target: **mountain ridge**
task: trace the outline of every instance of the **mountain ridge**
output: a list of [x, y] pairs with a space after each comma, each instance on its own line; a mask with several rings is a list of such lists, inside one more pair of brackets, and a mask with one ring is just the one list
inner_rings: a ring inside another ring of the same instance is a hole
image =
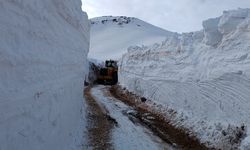
[[118, 16], [101, 16], [103, 17], [98, 17], [90, 19], [91, 27], [91, 41], [89, 57], [92, 58], [101, 60], [110, 59], [117, 59], [121, 58], [122, 54], [126, 52], [128, 48], [132, 45], [149, 45], [159, 41], [163, 41], [167, 37], [175, 35], [178, 35], [178, 33], [168, 31], [161, 28], [148, 23], [144, 21], [134, 17]]

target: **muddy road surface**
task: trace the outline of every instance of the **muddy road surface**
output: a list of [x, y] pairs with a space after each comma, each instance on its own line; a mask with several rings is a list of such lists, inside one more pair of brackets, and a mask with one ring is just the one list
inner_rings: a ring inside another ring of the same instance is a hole
[[[156, 116], [147, 111], [138, 109], [128, 104], [121, 99], [111, 94], [109, 86], [95, 86], [86, 88], [84, 92], [86, 99], [87, 106], [88, 130], [88, 148], [90, 149], [113, 150], [111, 149], [120, 150], [162, 150], [191, 149], [207, 149], [198, 143], [194, 144], [194, 142], [190, 140], [190, 145], [186, 142], [187, 143], [178, 142], [183, 140], [176, 140], [175, 141], [176, 137], [172, 138], [174, 130], [171, 130], [171, 128], [166, 128], [161, 120], [158, 120]], [[172, 133], [168, 135], [168, 131]], [[186, 138], [181, 136], [180, 138]]]

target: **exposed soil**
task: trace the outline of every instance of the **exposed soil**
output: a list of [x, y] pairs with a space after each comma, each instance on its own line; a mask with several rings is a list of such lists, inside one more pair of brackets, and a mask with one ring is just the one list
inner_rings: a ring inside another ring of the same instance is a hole
[[[198, 139], [188, 134], [189, 133], [187, 129], [177, 128], [174, 126], [170, 124], [170, 123], [164, 115], [158, 112], [153, 111], [144, 103], [146, 100], [145, 98], [141, 98], [127, 91], [124, 91], [120, 86], [116, 85], [110, 88], [110, 94], [117, 99], [120, 100], [128, 105], [132, 107], [136, 110], [136, 113], [132, 114], [130, 114], [140, 120], [140, 122], [147, 126], [164, 141], [167, 143], [176, 143], [181, 149], [190, 150], [205, 150], [209, 149], [204, 144], [200, 143]], [[138, 102], [138, 99], [141, 99], [141, 102]]]
[[90, 148], [93, 149], [100, 150], [113, 149], [111, 139], [111, 134], [113, 126], [116, 124], [115, 120], [109, 116], [107, 111], [98, 104], [92, 96], [90, 90], [91, 92], [91, 88], [89, 85], [84, 91], [86, 101], [88, 108], [87, 119], [88, 117], [88, 147], [92, 147]]

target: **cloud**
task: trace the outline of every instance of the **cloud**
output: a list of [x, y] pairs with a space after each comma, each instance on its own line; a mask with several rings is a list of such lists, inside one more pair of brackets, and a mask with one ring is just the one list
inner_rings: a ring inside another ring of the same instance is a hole
[[200, 30], [202, 27], [202, 21], [209, 18], [214, 17], [220, 16], [224, 10], [250, 7], [250, 0], [173, 0], [112, 0], [83, 0], [83, 9], [88, 13], [91, 18], [99, 16], [108, 15], [118, 16], [120, 15], [136, 17], [141, 19], [145, 21], [168, 30], [178, 32], [186, 32]]

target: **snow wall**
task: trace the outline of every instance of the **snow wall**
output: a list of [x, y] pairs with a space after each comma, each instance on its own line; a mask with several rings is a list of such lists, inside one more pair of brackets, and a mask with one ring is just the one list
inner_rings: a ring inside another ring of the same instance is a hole
[[157, 103], [161, 110], [167, 113], [168, 108], [177, 111], [177, 114], [171, 116], [172, 123], [177, 126], [187, 128], [204, 143], [210, 147], [225, 149], [233, 149], [237, 148], [246, 149], [250, 149], [250, 131], [246, 129], [250, 126], [250, 48], [250, 9], [237, 9], [239, 10], [225, 11], [221, 17], [207, 20], [203, 22], [203, 31], [171, 35], [167, 37], [165, 41], [151, 46], [145, 46], [141, 47], [135, 46], [128, 48], [128, 52], [120, 59], [119, 78], [120, 84], [138, 95], [143, 96]]
[[87, 55], [89, 47], [89, 22], [86, 13], [81, 11], [81, 0], [2, 0], [0, 3], [0, 134], [0, 150], [23, 150], [27, 149], [38, 150], [50, 149], [59, 150], [82, 149], [83, 142], [86, 140], [83, 136], [84, 131], [83, 92], [83, 88], [84, 78], [88, 70]]

